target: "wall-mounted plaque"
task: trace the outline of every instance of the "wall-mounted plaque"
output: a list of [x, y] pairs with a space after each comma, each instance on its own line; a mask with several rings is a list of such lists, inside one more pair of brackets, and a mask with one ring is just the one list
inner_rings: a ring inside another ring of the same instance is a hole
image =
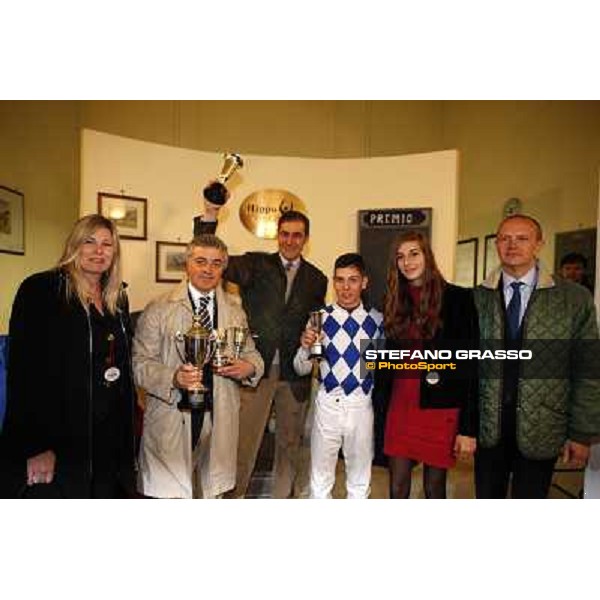
[[247, 230], [262, 239], [275, 239], [277, 235], [277, 223], [282, 213], [293, 210], [307, 214], [306, 208], [302, 200], [287, 190], [277, 189], [263, 189], [253, 193], [242, 202], [239, 210], [240, 220]]

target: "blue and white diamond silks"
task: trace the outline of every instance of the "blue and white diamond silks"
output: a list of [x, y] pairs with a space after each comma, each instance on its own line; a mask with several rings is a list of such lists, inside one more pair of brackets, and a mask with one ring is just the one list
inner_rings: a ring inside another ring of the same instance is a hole
[[325, 360], [321, 361], [320, 372], [322, 384], [327, 392], [341, 387], [345, 394], [353, 393], [359, 386], [366, 395], [371, 389], [373, 381], [371, 372], [362, 380], [360, 372], [360, 341], [377, 339], [383, 336], [383, 318], [380, 312], [375, 309], [367, 311], [361, 305], [350, 313], [334, 303], [324, 308], [323, 330], [324, 334], [323, 344]]

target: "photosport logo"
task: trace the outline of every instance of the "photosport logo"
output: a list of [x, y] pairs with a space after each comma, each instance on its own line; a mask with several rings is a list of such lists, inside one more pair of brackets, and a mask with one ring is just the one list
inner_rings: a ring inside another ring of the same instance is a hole
[[509, 368], [523, 379], [563, 379], [575, 377], [579, 379], [600, 379], [600, 340], [526, 340], [517, 345], [503, 340], [481, 340], [476, 343], [471, 340], [444, 341], [442, 348], [433, 340], [394, 340], [394, 348], [385, 348], [385, 340], [365, 341], [361, 342], [361, 373], [364, 377], [367, 372], [388, 371], [393, 372], [395, 377], [420, 378], [425, 373], [427, 382], [435, 382], [437, 376], [454, 379], [477, 377], [490, 378], [503, 378]]

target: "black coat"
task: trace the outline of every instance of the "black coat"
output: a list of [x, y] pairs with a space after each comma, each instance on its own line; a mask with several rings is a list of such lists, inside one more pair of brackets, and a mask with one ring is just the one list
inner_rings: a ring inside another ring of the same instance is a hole
[[[459, 434], [476, 438], [478, 427], [478, 388], [477, 361], [463, 362], [458, 375], [448, 371], [437, 371], [440, 377], [439, 383], [432, 385], [426, 381], [425, 372], [421, 372], [420, 403], [421, 408], [459, 408]], [[479, 336], [478, 319], [472, 290], [447, 283], [443, 291], [441, 311], [442, 326], [437, 330], [432, 340], [424, 340], [424, 348], [441, 350], [474, 349], [479, 347]], [[381, 450], [386, 413], [392, 386], [393, 371], [381, 371], [374, 394], [374, 402], [376, 413], [376, 446], [379, 454]], [[393, 340], [386, 340], [386, 349], [396, 349], [402, 347], [400, 342]]]
[[[53, 270], [32, 275], [21, 284], [13, 305], [10, 322], [6, 420], [0, 441], [0, 455], [3, 471], [0, 475], [0, 495], [13, 496], [25, 483], [26, 459], [50, 449], [56, 453], [56, 483], [62, 495], [68, 497], [90, 497], [93, 472], [91, 456], [91, 429], [94, 394], [91, 353], [92, 335], [87, 313], [77, 300], [68, 302], [65, 295], [66, 274]], [[123, 292], [118, 318], [126, 340], [126, 363], [121, 370], [124, 401], [119, 403], [119, 481], [125, 490], [132, 490], [134, 482], [134, 453], [133, 420], [135, 399], [130, 356], [131, 329], [126, 298]]]
[[[249, 252], [242, 255], [230, 257], [227, 269], [224, 274], [225, 279], [239, 286], [243, 305], [248, 317], [250, 329], [259, 335], [256, 344], [265, 364], [265, 371], [267, 375], [277, 347], [280, 353], [281, 378], [290, 382], [309, 379], [297, 375], [293, 368], [293, 358], [299, 345], [300, 337], [308, 321], [309, 312], [324, 307], [327, 285], [327, 278], [318, 268], [302, 258], [295, 277], [288, 302], [285, 302], [286, 274], [278, 253]], [[204, 222], [196, 218], [194, 224], [194, 234], [214, 233], [216, 229], [216, 222]]]

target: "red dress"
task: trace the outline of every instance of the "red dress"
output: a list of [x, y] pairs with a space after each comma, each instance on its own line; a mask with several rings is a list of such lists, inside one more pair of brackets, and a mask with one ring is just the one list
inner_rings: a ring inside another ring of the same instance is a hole
[[[384, 451], [386, 455], [407, 458], [432, 466], [442, 468], [452, 468], [455, 464], [453, 448], [458, 429], [458, 408], [434, 409], [421, 409], [420, 404], [420, 393], [421, 379], [414, 377], [396, 377], [393, 383], [386, 421], [384, 439]], [[410, 291], [414, 301], [419, 302], [420, 289], [411, 287]], [[421, 346], [416, 338], [415, 348]]]

